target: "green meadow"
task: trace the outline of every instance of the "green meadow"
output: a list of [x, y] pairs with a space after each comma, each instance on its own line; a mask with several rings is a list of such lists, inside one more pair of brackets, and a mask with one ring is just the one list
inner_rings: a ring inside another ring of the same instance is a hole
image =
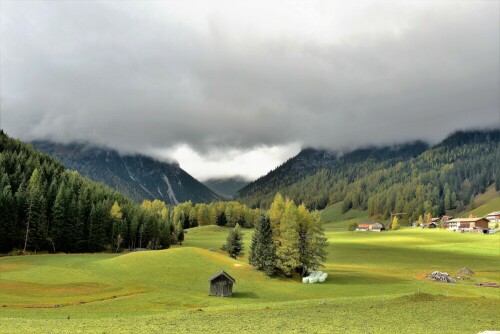
[[[183, 245], [166, 250], [119, 254], [105, 254], [43, 255], [0, 258], [0, 312], [2, 333], [94, 332], [99, 333], [133, 332], [220, 333], [429, 333], [475, 333], [485, 330], [500, 330], [500, 289], [476, 287], [474, 282], [485, 281], [500, 282], [500, 233], [493, 235], [471, 235], [438, 230], [405, 229], [380, 233], [347, 232], [344, 227], [352, 220], [362, 219], [361, 213], [352, 213], [341, 221], [328, 218], [338, 207], [330, 207], [322, 214], [329, 243], [329, 257], [324, 269], [330, 276], [323, 284], [301, 284], [299, 278], [291, 279], [269, 278], [248, 266], [246, 256], [233, 260], [219, 250], [227, 235], [227, 229], [214, 226], [201, 227], [189, 230]], [[233, 298], [208, 297], [208, 278], [223, 268], [236, 278]], [[469, 267], [476, 272], [472, 280], [450, 285], [428, 281], [425, 276], [434, 270], [445, 271], [453, 275], [462, 267]], [[249, 247], [253, 230], [243, 230], [245, 234], [245, 250]]]

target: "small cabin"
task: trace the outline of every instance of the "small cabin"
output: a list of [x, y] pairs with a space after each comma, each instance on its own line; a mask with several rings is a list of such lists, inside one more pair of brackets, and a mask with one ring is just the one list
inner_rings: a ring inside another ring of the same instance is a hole
[[209, 279], [210, 284], [210, 288], [209, 295], [211, 296], [228, 297], [232, 297], [233, 284], [236, 284], [235, 279], [223, 270], [216, 274]]

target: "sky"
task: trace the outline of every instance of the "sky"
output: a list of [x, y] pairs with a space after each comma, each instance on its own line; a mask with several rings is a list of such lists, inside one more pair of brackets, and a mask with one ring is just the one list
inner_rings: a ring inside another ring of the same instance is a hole
[[305, 146], [344, 151], [367, 145], [384, 145], [420, 139], [435, 143], [457, 129], [499, 127], [500, 123], [499, 1], [260, 1], [2, 1], [0, 5], [0, 126], [10, 135], [24, 140], [47, 139], [59, 142], [84, 141], [117, 149], [124, 153], [137, 153], [178, 161], [183, 169], [200, 179], [238, 175], [254, 179], [266, 173], [297, 153]]

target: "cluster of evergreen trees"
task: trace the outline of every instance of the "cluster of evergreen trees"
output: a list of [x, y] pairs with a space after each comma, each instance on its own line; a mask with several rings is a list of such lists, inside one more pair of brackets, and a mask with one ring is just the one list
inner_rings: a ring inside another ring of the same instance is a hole
[[309, 209], [320, 209], [327, 205], [343, 201], [343, 212], [353, 209], [367, 210], [371, 216], [379, 216], [385, 219], [389, 217], [391, 212], [405, 212], [409, 214], [408, 219], [416, 220], [421, 212], [430, 212], [434, 216], [442, 215], [448, 210], [463, 210], [475, 195], [482, 193], [493, 183], [498, 191], [500, 187], [500, 130], [460, 132], [456, 133], [431, 149], [420, 143], [404, 146], [397, 149], [386, 148], [359, 150], [340, 157], [322, 151], [306, 150], [271, 173], [240, 191], [236, 199], [254, 207], [269, 208], [274, 195], [278, 191], [299, 203], [305, 203]]
[[92, 182], [82, 177], [76, 172], [69, 171], [51, 157], [36, 150], [31, 146], [10, 138], [0, 130], [0, 252], [8, 252], [16, 249], [26, 252], [50, 251], [55, 252], [76, 252], [115, 251], [121, 248], [147, 247], [160, 248], [169, 246], [172, 232], [167, 213], [155, 211], [156, 207], [150, 209], [147, 203], [139, 206], [121, 194], [101, 184]]
[[326, 259], [327, 249], [327, 243], [318, 212], [311, 212], [303, 205], [298, 206], [290, 199], [284, 199], [278, 192], [269, 210], [268, 216], [262, 215], [257, 223], [250, 248], [249, 263], [257, 269], [265, 272], [268, 276], [277, 275], [291, 276], [295, 271], [304, 275], [310, 270], [318, 269]]

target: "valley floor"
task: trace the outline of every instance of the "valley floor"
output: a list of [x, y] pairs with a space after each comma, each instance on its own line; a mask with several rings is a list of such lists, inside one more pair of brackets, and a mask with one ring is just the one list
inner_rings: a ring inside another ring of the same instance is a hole
[[[325, 224], [329, 241], [329, 258], [324, 270], [330, 274], [323, 284], [303, 284], [296, 280], [270, 279], [250, 267], [245, 258], [234, 260], [217, 251], [227, 235], [227, 229], [213, 226], [189, 229], [184, 245], [163, 251], [130, 253], [121, 255], [105, 254], [47, 255], [0, 258], [0, 312], [2, 333], [94, 332], [99, 333], [133, 332], [220, 333], [344, 333], [475, 333], [486, 330], [500, 330], [500, 289], [476, 287], [472, 283], [487, 281], [500, 282], [500, 235], [470, 235], [438, 230], [420, 230], [406, 229], [381, 233], [364, 233], [340, 231], [335, 224]], [[208, 277], [223, 268], [236, 278], [234, 297], [225, 299], [208, 296]], [[426, 275], [435, 270], [444, 271], [454, 275], [461, 267], [469, 267], [476, 272], [472, 280], [451, 284], [441, 284], [425, 280]], [[247, 250], [253, 230], [244, 230]]]

